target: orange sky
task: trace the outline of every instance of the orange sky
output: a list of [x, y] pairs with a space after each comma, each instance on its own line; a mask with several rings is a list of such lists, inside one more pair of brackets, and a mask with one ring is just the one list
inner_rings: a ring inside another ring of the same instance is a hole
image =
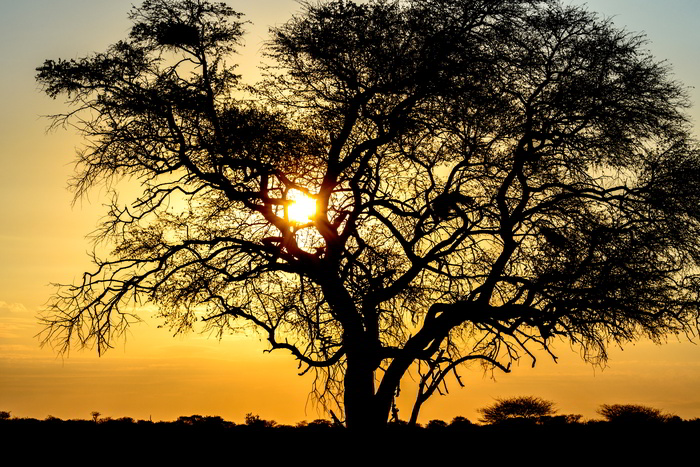
[[[34, 68], [49, 58], [75, 58], [104, 48], [125, 36], [129, 26], [126, 15], [132, 0], [26, 0], [0, 3], [0, 53], [2, 57], [0, 132], [0, 397], [0, 409], [21, 417], [88, 418], [94, 409], [106, 416], [171, 420], [185, 414], [217, 415], [241, 423], [247, 411], [286, 424], [321, 416], [307, 398], [311, 378], [296, 376], [296, 363], [284, 353], [262, 354], [265, 345], [256, 338], [230, 337], [221, 342], [196, 334], [175, 338], [151, 320], [133, 328], [127, 340], [100, 359], [91, 351], [75, 352], [63, 361], [49, 349], [39, 349], [35, 334], [41, 329], [34, 318], [52, 292], [49, 282], [70, 282], [91, 266], [85, 253], [91, 249], [86, 237], [103, 214], [100, 190], [71, 209], [71, 194], [64, 188], [72, 170], [74, 148], [82, 143], [72, 130], [44, 133], [48, 122], [38, 116], [66, 109], [39, 92], [34, 80]], [[462, 415], [476, 421], [476, 409], [489, 404], [497, 397], [534, 395], [555, 401], [561, 413], [579, 413], [591, 419], [600, 403], [633, 403], [650, 405], [687, 418], [700, 417], [700, 346], [674, 341], [660, 348], [645, 342], [612, 352], [608, 368], [602, 371], [585, 364], [565, 343], [559, 345], [561, 360], [556, 366], [543, 354], [534, 369], [524, 360], [510, 375], [496, 374], [496, 381], [484, 376], [479, 368], [462, 370], [466, 389], [452, 388], [448, 397], [436, 396], [424, 406], [420, 421]], [[700, 105], [700, 62], [698, 58], [700, 3], [696, 0], [590, 0], [589, 8], [615, 17], [616, 25], [646, 31], [652, 42], [650, 49], [658, 57], [670, 60], [677, 79], [692, 87], [692, 100]], [[246, 37], [246, 46], [239, 57], [244, 80], [254, 81], [267, 26], [285, 21], [299, 6], [292, 0], [261, 0], [252, 4], [238, 0], [228, 2], [253, 22]], [[406, 378], [401, 416], [408, 417], [414, 383]], [[700, 112], [696, 106], [691, 112], [696, 122], [700, 121]]]

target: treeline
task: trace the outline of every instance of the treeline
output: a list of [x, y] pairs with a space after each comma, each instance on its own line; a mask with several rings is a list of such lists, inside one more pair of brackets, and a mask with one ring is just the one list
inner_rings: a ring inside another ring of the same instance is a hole
[[415, 465], [417, 458], [421, 462], [447, 460], [450, 453], [459, 452], [472, 463], [499, 461], [499, 466], [530, 455], [542, 455], [551, 461], [576, 460], [580, 455], [606, 459], [604, 465], [638, 463], [656, 457], [668, 461], [681, 453], [694, 452], [700, 435], [700, 419], [684, 420], [647, 407], [626, 405], [601, 406], [602, 420], [586, 420], [572, 415], [514, 416], [490, 423], [481, 420], [476, 423], [458, 415], [450, 421], [435, 420], [413, 427], [402, 421], [391, 421], [381, 433], [353, 432], [324, 418], [285, 426], [249, 413], [243, 423], [235, 423], [218, 416], [193, 415], [180, 417], [175, 421], [157, 421], [102, 417], [95, 412], [92, 419], [64, 420], [50, 416], [43, 420], [13, 417], [6, 411], [0, 421], [0, 437], [7, 452], [29, 453], [35, 459], [53, 461], [58, 453], [88, 459], [99, 459], [121, 463], [134, 460], [144, 463], [164, 464], [238, 463], [243, 459], [263, 459], [265, 465], [300, 457], [311, 459], [347, 459], [351, 462], [373, 460], [369, 465], [398, 464]]
[[[411, 426], [405, 421], [398, 419], [391, 420], [387, 425], [388, 429], [440, 430], [447, 429], [455, 430], [472, 429], [483, 427], [589, 425], [613, 424], [636, 425], [683, 424], [700, 425], [700, 418], [687, 419], [647, 406], [631, 404], [602, 404], [597, 411], [603, 418], [586, 420], [579, 414], [558, 414], [554, 403], [534, 396], [524, 396], [497, 400], [493, 405], [478, 409], [481, 417], [476, 423], [463, 416], [456, 416], [449, 422], [437, 419], [430, 420], [426, 424]], [[136, 420], [130, 417], [113, 418], [104, 416], [99, 412], [91, 412], [91, 419], [73, 419], [65, 420], [49, 415], [43, 420], [13, 417], [9, 411], [0, 411], [0, 423], [20, 425], [70, 425], [86, 427], [105, 426], [145, 426], [255, 430], [290, 430], [313, 431], [344, 429], [340, 422], [320, 418], [309, 422], [305, 420], [293, 425], [278, 424], [275, 420], [266, 420], [253, 413], [246, 414], [243, 425], [228, 421], [219, 416], [204, 416], [200, 415], [182, 416], [173, 421]]]

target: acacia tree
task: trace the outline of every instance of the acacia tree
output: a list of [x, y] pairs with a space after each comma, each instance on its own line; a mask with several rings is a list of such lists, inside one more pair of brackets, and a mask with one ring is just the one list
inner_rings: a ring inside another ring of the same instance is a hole
[[645, 423], [656, 423], [667, 422], [673, 419], [673, 415], [663, 414], [660, 409], [640, 405], [628, 404], [604, 404], [596, 411], [601, 415], [609, 422], [634, 424]]
[[[148, 0], [130, 12], [134, 24], [127, 39], [100, 53], [76, 60], [46, 61], [36, 76], [50, 97], [66, 96], [72, 110], [54, 117], [54, 124], [74, 123], [89, 143], [78, 155], [74, 189], [78, 197], [97, 184], [125, 177], [139, 179], [144, 191], [130, 204], [114, 201], [98, 237], [114, 247], [78, 284], [60, 286], [44, 316], [46, 344], [94, 346], [102, 354], [149, 303], [157, 305], [157, 316], [181, 333], [201, 322], [221, 334], [251, 329], [264, 333], [271, 348], [292, 352], [306, 371], [316, 372], [315, 393], [326, 406], [339, 405], [350, 428], [385, 425], [404, 374], [415, 365], [419, 375], [413, 423], [424, 400], [441, 390], [460, 364], [477, 363], [507, 371], [512, 361], [549, 347], [556, 338], [579, 345], [586, 360], [605, 360], [607, 346], [646, 337], [659, 341], [669, 334], [697, 332], [700, 243], [700, 152], [690, 133], [684, 89], [670, 79], [668, 69], [644, 52], [644, 38], [618, 29], [589, 11], [550, 0], [379, 0], [359, 5], [346, 0], [304, 5], [301, 13], [270, 32], [267, 80], [252, 87], [243, 84], [230, 61], [242, 35], [241, 16], [224, 4], [196, 0]], [[315, 213], [299, 216], [292, 213], [305, 194], [315, 202]]]
[[522, 420], [537, 421], [555, 415], [556, 411], [554, 402], [531, 396], [518, 397], [503, 399], [497, 399], [495, 403], [490, 406], [477, 410], [484, 415], [480, 421], [490, 424], [495, 424], [507, 422], [511, 420]]

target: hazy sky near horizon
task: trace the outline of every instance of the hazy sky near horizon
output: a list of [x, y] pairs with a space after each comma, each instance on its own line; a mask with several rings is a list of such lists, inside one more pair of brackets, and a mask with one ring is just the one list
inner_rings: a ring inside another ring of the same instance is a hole
[[[217, 415], [240, 422], [247, 411], [287, 424], [320, 416], [307, 401], [311, 377], [297, 377], [295, 362], [284, 353], [262, 354], [265, 345], [255, 338], [229, 337], [220, 342], [198, 334], [174, 338], [151, 319], [133, 329], [127, 340], [98, 360], [92, 351], [73, 352], [67, 360], [57, 359], [51, 349], [38, 347], [36, 315], [53, 291], [50, 282], [70, 282], [90, 268], [88, 235], [103, 214], [104, 191], [94, 190], [88, 198], [71, 207], [72, 195], [66, 188], [75, 154], [82, 141], [71, 128], [45, 133], [49, 121], [39, 116], [67, 110], [65, 106], [41, 93], [34, 79], [35, 70], [45, 59], [76, 58], [101, 50], [126, 36], [130, 24], [126, 15], [134, 0], [0, 0], [0, 55], [4, 69], [0, 76], [0, 341], [0, 410], [10, 410], [14, 416], [85, 418], [95, 409], [110, 417], [173, 419], [180, 415]], [[591, 418], [602, 403], [636, 403], [655, 406], [686, 418], [700, 417], [700, 347], [674, 340], [661, 348], [644, 342], [612, 351], [608, 369], [601, 371], [583, 363], [565, 343], [558, 346], [562, 359], [556, 366], [543, 354], [534, 369], [525, 361], [509, 375], [496, 374], [496, 381], [484, 376], [479, 368], [461, 371], [467, 388], [454, 388], [447, 397], [434, 396], [423, 408], [421, 421], [463, 415], [476, 421], [476, 408], [490, 404], [497, 397], [535, 395], [556, 401], [561, 413], [580, 413]], [[631, 31], [646, 31], [652, 53], [672, 65], [676, 79], [688, 86], [694, 106], [690, 111], [699, 134], [700, 122], [700, 10], [699, 0], [588, 0], [563, 3], [584, 4]], [[292, 0], [227, 1], [251, 22], [238, 58], [244, 81], [254, 82], [268, 26], [285, 22], [300, 6]], [[407, 401], [400, 412], [405, 418], [410, 411]], [[410, 395], [412, 382], [408, 377], [405, 390]]]

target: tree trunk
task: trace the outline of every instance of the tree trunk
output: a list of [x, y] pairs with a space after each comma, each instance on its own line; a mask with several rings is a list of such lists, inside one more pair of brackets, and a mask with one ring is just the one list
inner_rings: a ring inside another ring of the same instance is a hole
[[356, 354], [348, 354], [347, 367], [344, 382], [344, 398], [346, 425], [349, 429], [356, 431], [376, 430], [385, 427], [389, 416], [390, 406], [383, 407], [387, 404], [379, 404], [375, 393], [374, 374], [376, 366], [366, 352], [360, 352]]

